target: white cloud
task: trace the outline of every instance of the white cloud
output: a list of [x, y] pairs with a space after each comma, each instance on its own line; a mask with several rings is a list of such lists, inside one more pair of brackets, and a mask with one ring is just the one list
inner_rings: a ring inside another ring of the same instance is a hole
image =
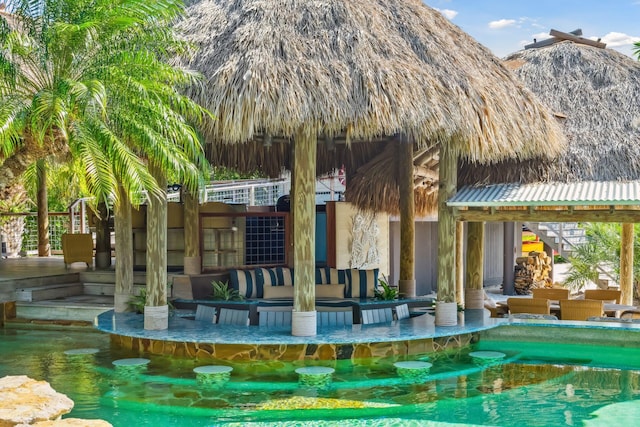
[[508, 27], [515, 26], [517, 22], [516, 20], [512, 19], [501, 19], [496, 21], [492, 21], [488, 24], [489, 28], [494, 29], [500, 29]]
[[449, 9], [442, 9], [434, 8], [438, 11], [449, 20], [453, 20], [458, 14], [458, 11], [453, 10]]
[[[631, 36], [623, 33], [615, 32], [610, 32], [601, 38], [601, 42], [606, 43], [608, 47], [617, 47], [630, 45], [639, 41], [640, 41], [640, 36]], [[598, 40], [595, 36], [590, 38], [594, 40]]]

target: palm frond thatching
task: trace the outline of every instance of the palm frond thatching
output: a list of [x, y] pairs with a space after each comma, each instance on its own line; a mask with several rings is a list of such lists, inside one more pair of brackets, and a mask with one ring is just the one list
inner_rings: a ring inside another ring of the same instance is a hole
[[343, 137], [346, 142], [366, 141], [403, 132], [421, 146], [431, 145], [435, 141], [447, 141], [461, 154], [475, 161], [493, 161], [513, 155], [521, 159], [539, 153], [542, 145], [549, 154], [561, 148], [561, 133], [548, 112], [489, 51], [441, 15], [418, 0], [336, 0], [314, 1], [286, 0], [201, 0], [187, 7], [187, 18], [177, 26], [197, 48], [188, 65], [207, 76], [206, 84], [193, 88], [193, 95], [218, 117], [203, 128], [207, 141], [213, 143], [243, 143], [267, 135], [290, 139], [301, 126], [311, 126], [318, 136]]
[[556, 181], [567, 182], [587, 180], [601, 181], [634, 180], [640, 179], [640, 86], [640, 63], [612, 49], [603, 49], [571, 42], [561, 42], [545, 48], [525, 50], [513, 54], [506, 58], [506, 63], [530, 90], [555, 112], [565, 117], [562, 121], [568, 143], [565, 149], [555, 161], [549, 162], [539, 158], [523, 161], [506, 160], [489, 168], [470, 165], [464, 167], [464, 174], [460, 178], [463, 183]]

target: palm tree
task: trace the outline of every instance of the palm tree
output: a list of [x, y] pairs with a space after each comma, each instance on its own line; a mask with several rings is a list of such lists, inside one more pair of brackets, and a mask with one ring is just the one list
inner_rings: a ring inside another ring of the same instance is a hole
[[167, 59], [184, 52], [187, 46], [178, 39], [169, 23], [183, 13], [182, 1], [176, 0], [16, 0], [10, 13], [2, 12], [0, 23], [0, 163], [0, 188], [5, 187], [38, 159], [47, 158], [67, 159], [70, 155], [87, 172], [81, 177], [89, 192], [100, 200], [118, 200], [117, 185], [121, 184], [130, 199], [144, 190], [157, 192], [161, 190], [147, 168], [147, 162], [153, 163], [191, 187], [200, 179], [205, 162], [198, 136], [192, 125], [203, 119], [207, 112], [179, 92], [184, 86], [195, 84], [198, 74], [171, 65]]

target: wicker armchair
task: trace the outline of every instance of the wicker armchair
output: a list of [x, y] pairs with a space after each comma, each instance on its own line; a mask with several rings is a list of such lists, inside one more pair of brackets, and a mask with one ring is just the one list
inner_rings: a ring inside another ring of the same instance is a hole
[[545, 298], [550, 300], [554, 300], [558, 301], [562, 299], [569, 299], [570, 293], [569, 289], [563, 288], [536, 288], [532, 290], [532, 294], [534, 298]]
[[539, 314], [550, 314], [550, 300], [545, 298], [508, 298], [507, 302], [510, 314], [520, 313]]
[[603, 289], [589, 289], [585, 290], [584, 297], [585, 299], [606, 301], [615, 302], [616, 304], [620, 304], [621, 296], [621, 290]]
[[66, 267], [75, 262], [85, 262], [89, 268], [93, 262], [93, 239], [91, 234], [72, 234], [66, 233], [62, 235], [62, 246], [64, 262]]
[[590, 317], [600, 317], [604, 316], [604, 302], [600, 300], [592, 300], [587, 299], [583, 300], [560, 300], [560, 316], [561, 320], [574, 320], [585, 321]]

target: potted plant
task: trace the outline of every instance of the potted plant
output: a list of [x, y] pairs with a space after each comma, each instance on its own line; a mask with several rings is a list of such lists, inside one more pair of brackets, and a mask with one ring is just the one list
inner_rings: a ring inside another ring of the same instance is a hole
[[[137, 295], [132, 295], [129, 301], [129, 305], [133, 311], [139, 314], [144, 314], [144, 309], [146, 305], [147, 297], [147, 290], [144, 288], [142, 288]], [[170, 301], [167, 301], [167, 305], [170, 312], [174, 311], [174, 307]]]
[[399, 292], [397, 288], [389, 285], [387, 280], [385, 276], [378, 278], [378, 282], [379, 286], [375, 287], [374, 294], [375, 299], [388, 301], [389, 300], [393, 300], [398, 298]]
[[212, 299], [216, 300], [233, 301], [239, 301], [244, 299], [243, 296], [239, 294], [238, 290], [230, 287], [227, 282], [215, 281], [215, 280], [211, 282], [212, 286]]

